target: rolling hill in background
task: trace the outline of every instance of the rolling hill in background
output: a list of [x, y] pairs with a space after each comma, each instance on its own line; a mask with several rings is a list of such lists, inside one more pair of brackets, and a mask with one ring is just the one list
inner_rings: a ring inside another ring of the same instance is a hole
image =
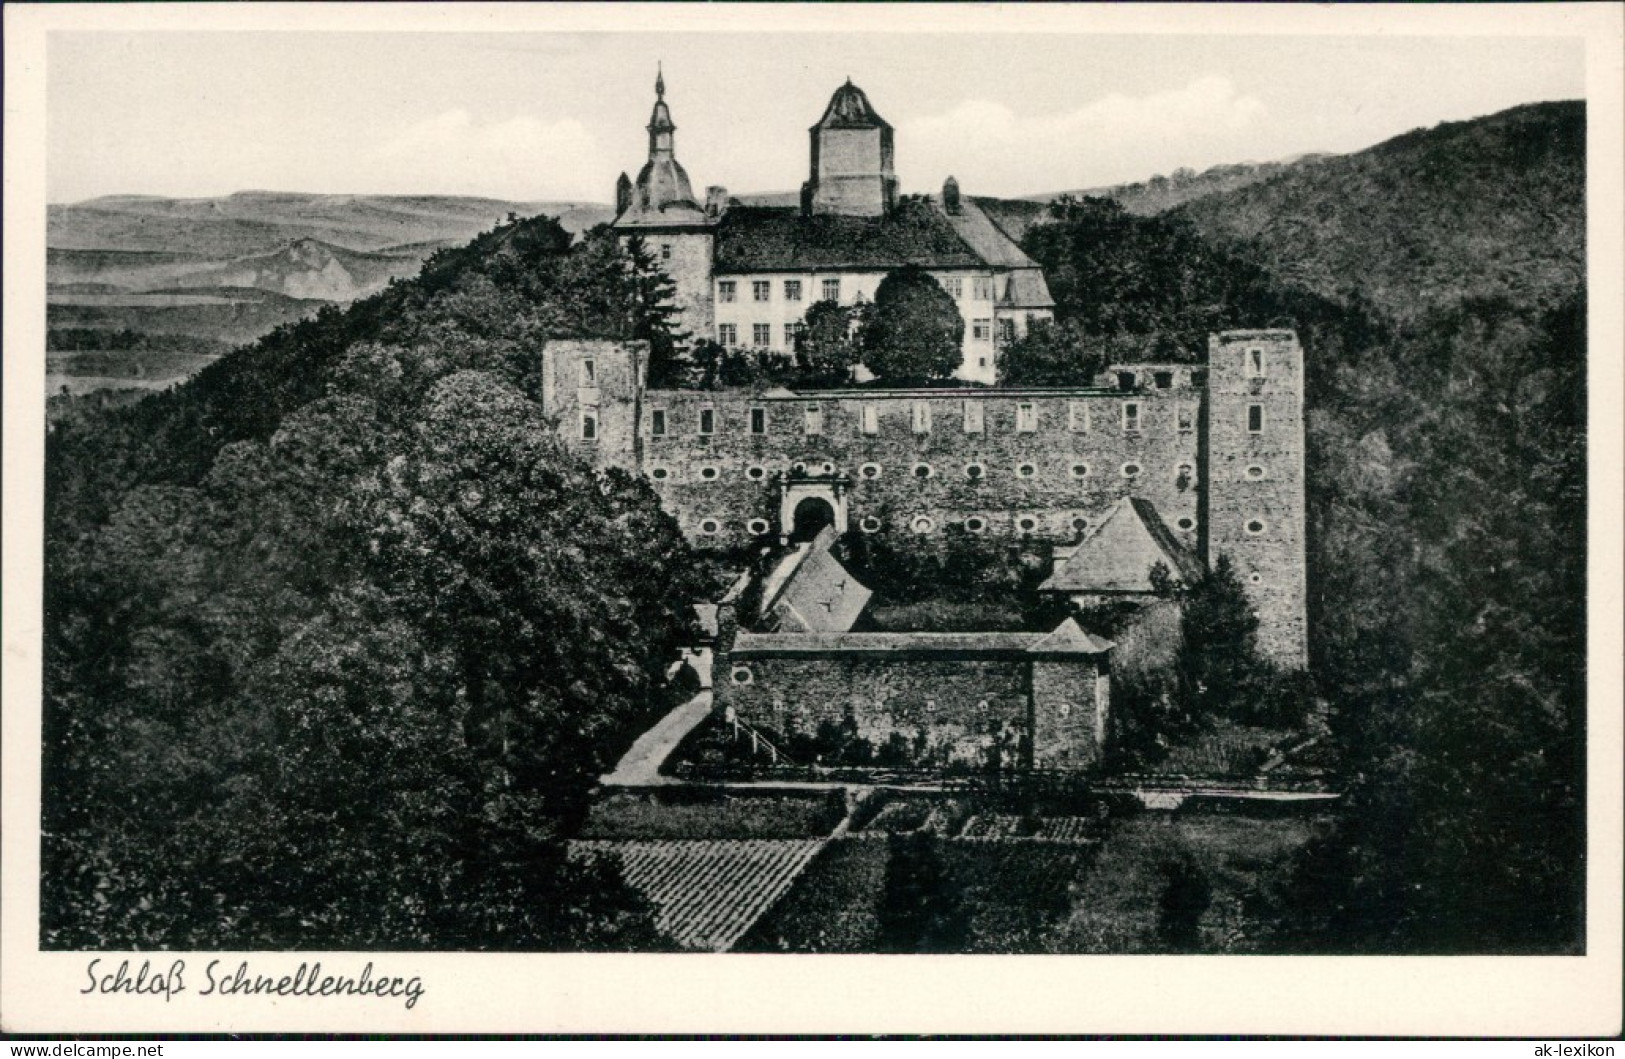
[[435, 250], [461, 246], [510, 215], [556, 215], [566, 229], [575, 233], [612, 218], [608, 206], [563, 202], [521, 202], [457, 196], [328, 195], [247, 191], [215, 198], [179, 199], [148, 196], [108, 196], [76, 204], [48, 206], [47, 315], [54, 353], [73, 353], [63, 341], [92, 332], [139, 336], [137, 343], [122, 351], [95, 343], [97, 374], [81, 376], [75, 368], [83, 361], [57, 355], [48, 367], [48, 390], [79, 392], [130, 385], [156, 389], [190, 373], [207, 360], [194, 353], [200, 343], [229, 346], [253, 340], [277, 325], [308, 317], [326, 305], [344, 304], [377, 292], [393, 280], [412, 276]]

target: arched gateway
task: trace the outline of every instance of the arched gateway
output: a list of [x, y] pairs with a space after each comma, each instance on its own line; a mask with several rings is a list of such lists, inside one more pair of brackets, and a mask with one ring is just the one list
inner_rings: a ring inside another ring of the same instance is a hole
[[780, 495], [779, 533], [782, 542], [810, 540], [826, 525], [833, 526], [838, 535], [848, 531], [847, 495], [852, 481], [843, 473], [818, 474], [793, 471], [780, 474], [777, 479]]

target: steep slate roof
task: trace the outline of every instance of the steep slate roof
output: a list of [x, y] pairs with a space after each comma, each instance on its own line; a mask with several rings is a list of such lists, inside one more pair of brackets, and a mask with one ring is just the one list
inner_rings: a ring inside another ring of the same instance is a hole
[[826, 527], [813, 541], [800, 547], [772, 571], [764, 588], [764, 624], [776, 631], [791, 633], [840, 633], [850, 629], [860, 616], [872, 594], [835, 558], [830, 549], [836, 538], [833, 527]]
[[909, 264], [932, 268], [977, 268], [984, 263], [957, 234], [941, 210], [911, 203], [882, 218], [821, 214], [805, 217], [795, 208], [731, 206], [715, 229], [715, 272], [721, 274], [757, 271], [830, 271], [846, 269], [890, 269]]
[[864, 92], [848, 79], [832, 96], [821, 119], [811, 129], [823, 128], [852, 129], [874, 128], [891, 129], [890, 125], [878, 115]]
[[1034, 268], [1011, 271], [1005, 289], [1001, 294], [1000, 305], [1014, 308], [1053, 308], [1055, 304], [1041, 269]]
[[1173, 576], [1189, 579], [1199, 573], [1199, 566], [1171, 534], [1150, 502], [1140, 498], [1125, 498], [1119, 501], [1068, 557], [1058, 563], [1051, 575], [1039, 588], [1043, 591], [1119, 593], [1151, 593], [1149, 573], [1155, 563], [1162, 562]]
[[1038, 268], [1037, 264], [1000, 230], [973, 200], [960, 198], [960, 211], [956, 214], [947, 213], [939, 197], [932, 200], [943, 211], [943, 215], [958, 236], [987, 264], [1007, 268]]

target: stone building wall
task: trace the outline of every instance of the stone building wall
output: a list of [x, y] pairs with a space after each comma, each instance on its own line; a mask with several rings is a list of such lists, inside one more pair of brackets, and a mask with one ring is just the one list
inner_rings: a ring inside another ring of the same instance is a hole
[[714, 237], [708, 229], [667, 229], [644, 227], [622, 237], [623, 243], [634, 236], [642, 239], [648, 252], [672, 280], [675, 288], [673, 303], [678, 312], [675, 326], [692, 341], [715, 337], [715, 308], [713, 300]]
[[[1178, 538], [1194, 550], [1197, 544], [1198, 434], [1194, 427], [1200, 394], [1188, 384], [1181, 385], [1126, 393], [1101, 389], [1062, 391], [969, 390], [886, 392], [845, 391], [783, 396], [734, 392], [650, 391], [643, 397], [643, 470], [685, 530], [703, 543], [734, 544], [753, 536], [751, 519], [775, 519], [777, 496], [767, 496], [775, 473], [796, 469], [849, 476], [848, 521], [855, 528], [936, 538], [951, 524], [995, 534], [1071, 540], [1122, 496], [1137, 495], [1152, 500]], [[1139, 430], [1124, 431], [1124, 405], [1137, 406]], [[665, 434], [652, 433], [656, 411], [664, 417]], [[966, 431], [966, 416], [980, 416], [980, 430]], [[711, 412], [711, 434], [700, 433], [705, 410]], [[1179, 430], [1181, 404], [1193, 428]]]
[[1208, 366], [1209, 407], [1207, 413], [1205, 556], [1210, 565], [1222, 554], [1229, 554], [1260, 618], [1260, 646], [1266, 654], [1285, 666], [1296, 668], [1307, 664], [1303, 390], [1303, 353], [1293, 332], [1282, 330], [1228, 332], [1210, 339]]
[[1040, 660], [1032, 664], [1032, 714], [1034, 766], [1042, 768], [1081, 768], [1093, 764], [1099, 757], [1106, 740], [1110, 677], [1105, 668], [1072, 660], [1060, 662]]
[[[1002, 729], [1017, 739], [1026, 726], [1026, 661], [837, 655], [826, 657], [733, 657], [727, 669], [715, 673], [715, 699], [718, 710], [734, 709], [741, 720], [781, 735], [793, 727], [810, 734], [823, 722], [840, 723], [849, 713], [856, 719], [859, 734], [878, 748], [897, 731], [913, 744], [921, 734], [952, 762], [981, 763]], [[741, 685], [735, 677], [740, 670], [748, 671], [750, 683]]]

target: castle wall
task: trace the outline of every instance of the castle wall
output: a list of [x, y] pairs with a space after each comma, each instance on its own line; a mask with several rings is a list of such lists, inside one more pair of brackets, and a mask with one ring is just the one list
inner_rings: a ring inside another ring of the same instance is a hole
[[1103, 665], [1070, 661], [1035, 661], [1032, 667], [1033, 727], [1033, 764], [1041, 768], [1084, 768], [1097, 760], [1104, 745], [1109, 704], [1109, 675]]
[[[748, 520], [774, 517], [762, 498], [774, 475], [800, 464], [813, 473], [845, 473], [853, 480], [848, 496], [849, 522], [862, 530], [939, 537], [948, 526], [980, 518], [983, 533], [1071, 540], [1123, 495], [1150, 498], [1178, 538], [1194, 550], [1197, 542], [1197, 432], [1178, 428], [1179, 405], [1194, 425], [1198, 392], [1186, 385], [1125, 393], [1102, 390], [1050, 391], [846, 391], [785, 397], [739, 392], [651, 391], [644, 397], [643, 466], [663, 501], [689, 534], [722, 545], [753, 537]], [[1124, 404], [1138, 407], [1138, 431], [1123, 429]], [[655, 411], [663, 412], [667, 432], [657, 437], [650, 429]], [[713, 433], [699, 434], [702, 410], [711, 410]], [[967, 414], [980, 417], [980, 431], [966, 431]], [[761, 434], [752, 432], [752, 411], [760, 411]], [[818, 433], [808, 433], [809, 410], [814, 408]]]
[[1303, 390], [1303, 354], [1291, 330], [1232, 331], [1210, 338], [1208, 365], [1209, 406], [1207, 410], [1205, 476], [1208, 481], [1205, 556], [1209, 564], [1228, 553], [1260, 619], [1260, 648], [1279, 664], [1296, 669], [1307, 664]]

